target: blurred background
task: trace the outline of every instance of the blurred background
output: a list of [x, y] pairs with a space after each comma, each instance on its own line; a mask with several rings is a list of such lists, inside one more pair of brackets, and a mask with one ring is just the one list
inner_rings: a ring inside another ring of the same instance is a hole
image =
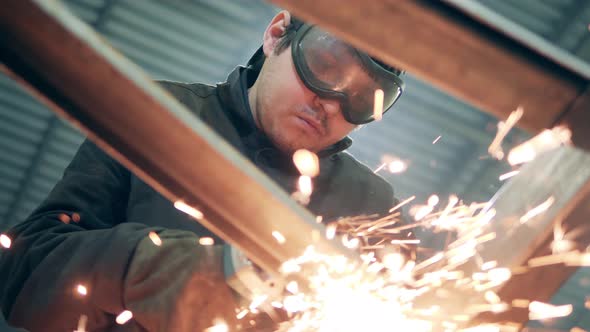
[[[375, 171], [385, 161], [396, 159], [403, 161], [407, 167], [402, 173], [391, 173], [386, 167], [378, 172], [393, 185], [399, 200], [415, 195], [417, 202], [423, 202], [434, 193], [444, 201], [451, 194], [455, 194], [468, 203], [489, 200], [502, 184], [499, 176], [512, 170], [507, 163], [490, 158], [487, 149], [495, 135], [498, 119], [463, 102], [414, 77], [409, 73], [405, 76], [406, 92], [392, 110], [379, 122], [353, 132], [354, 143], [349, 152]], [[153, 78], [187, 82], [214, 83], [224, 81], [228, 73], [237, 65], [243, 65], [261, 43], [262, 35], [267, 23], [279, 9], [261, 0], [171, 0], [167, 1], [145, 0], [65, 0], [65, 4], [84, 21], [105, 37], [114, 47], [141, 67]], [[56, 116], [9, 77], [0, 74], [0, 231], [23, 220], [44, 198], [58, 180], [84, 137], [78, 130]], [[586, 65], [590, 62], [590, 0], [480, 0], [480, 4], [505, 20], [503, 24], [515, 25], [525, 34], [533, 34], [562, 49]], [[555, 304], [574, 304], [574, 312], [568, 317], [540, 322], [530, 322], [531, 327], [544, 327], [566, 331], [576, 326], [590, 331], [590, 311], [584, 307], [585, 296], [590, 293], [590, 267], [573, 275], [551, 301]], [[504, 141], [505, 151], [531, 137], [521, 130], [513, 130]], [[421, 234], [424, 245], [436, 241], [428, 234]]]

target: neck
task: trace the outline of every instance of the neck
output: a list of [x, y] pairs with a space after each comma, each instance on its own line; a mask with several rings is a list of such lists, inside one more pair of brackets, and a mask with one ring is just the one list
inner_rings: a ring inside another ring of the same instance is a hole
[[258, 112], [257, 101], [257, 95], [258, 79], [247, 91], [248, 95], [248, 99], [249, 105], [255, 124], [258, 129], [262, 129], [261, 126]]

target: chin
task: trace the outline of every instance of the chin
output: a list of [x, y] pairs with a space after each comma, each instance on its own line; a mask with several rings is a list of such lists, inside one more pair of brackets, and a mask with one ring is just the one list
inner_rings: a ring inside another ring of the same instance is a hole
[[301, 142], [297, 140], [294, 140], [290, 141], [285, 141], [281, 142], [278, 144], [275, 143], [279, 149], [285, 153], [291, 154], [300, 149], [305, 149], [314, 152], [318, 152], [319, 149], [313, 145], [309, 144], [301, 143]]

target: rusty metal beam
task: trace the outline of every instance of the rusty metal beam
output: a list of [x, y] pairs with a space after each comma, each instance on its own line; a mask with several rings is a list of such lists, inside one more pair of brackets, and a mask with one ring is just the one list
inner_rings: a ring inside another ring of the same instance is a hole
[[[573, 246], [571, 250], [585, 251], [590, 242], [590, 229], [586, 223], [590, 214], [590, 167], [590, 155], [577, 149], [567, 147], [541, 156], [531, 164], [526, 166], [514, 179], [501, 189], [493, 200], [497, 215], [497, 224], [492, 227], [498, 235], [498, 239], [481, 247], [481, 254], [484, 260], [496, 259], [500, 265], [509, 267], [516, 271], [526, 268], [522, 273], [517, 273], [497, 291], [502, 300], [510, 304], [513, 299], [527, 299], [548, 302], [558, 289], [578, 268], [561, 264], [556, 264], [539, 267], [528, 267], [527, 262], [534, 258], [552, 254], [557, 229], [561, 229], [565, 235], [565, 239], [572, 241]], [[497, 314], [486, 313], [476, 317], [472, 323], [507, 321], [524, 324], [529, 320], [527, 309], [513, 308], [505, 312]], [[555, 201], [545, 213], [522, 224], [519, 220], [526, 212], [549, 198], [553, 197]]]
[[590, 87], [574, 101], [570, 108], [559, 117], [557, 121], [558, 123], [567, 125], [572, 131], [572, 141], [575, 145], [584, 149], [590, 152], [590, 132], [589, 128], [590, 124]]
[[[305, 20], [319, 24], [346, 40], [391, 64], [402, 67], [418, 77], [435, 85], [443, 90], [503, 119], [519, 105], [524, 107], [525, 113], [518, 125], [533, 132], [553, 126], [562, 113], [568, 110], [575, 99], [586, 87], [588, 83], [586, 78], [561, 66], [481, 23], [474, 20], [441, 1], [414, 0], [410, 1], [382, 0], [375, 1], [355, 0], [271, 0], [276, 4], [291, 11]], [[578, 125], [579, 130], [588, 131], [590, 124], [586, 123]]]
[[[590, 242], [590, 228], [586, 227], [590, 212], [590, 162], [590, 154], [568, 146], [539, 156], [532, 162], [521, 169], [520, 173], [503, 186], [492, 199], [488, 208], [496, 211], [495, 217], [491, 223], [481, 226], [484, 234], [495, 233], [495, 238], [478, 246], [478, 254], [483, 262], [496, 260], [498, 267], [509, 268], [513, 273], [512, 278], [500, 286], [493, 288], [502, 300], [510, 306], [513, 299], [524, 299], [548, 302], [561, 285], [578, 269], [561, 263], [532, 268], [528, 263], [531, 259], [551, 254], [556, 228], [563, 230], [566, 239], [572, 241], [572, 250], [585, 251]], [[483, 302], [481, 294], [470, 288], [457, 288], [453, 282], [443, 286], [449, 292], [434, 292], [421, 299], [422, 303], [441, 305], [442, 319], [448, 319], [451, 313], [464, 312], [472, 305], [477, 305]], [[473, 313], [468, 325], [487, 323], [511, 322], [523, 326], [528, 320], [528, 308], [512, 308], [502, 313], [486, 312], [482, 314]], [[529, 211], [551, 198], [554, 203], [544, 212], [524, 222], [520, 219]], [[459, 268], [468, 277], [482, 270], [475, 260], [471, 260]]]
[[[205, 217], [200, 222], [225, 240], [241, 250], [258, 265], [272, 274], [277, 274], [281, 263], [290, 258], [299, 256], [311, 242], [327, 253], [351, 254], [336, 242], [321, 238], [316, 242], [312, 242], [312, 232], [316, 230], [323, 234], [321, 226], [309, 212], [297, 204], [280, 188], [194, 115], [155, 83], [135, 65], [113, 49], [97, 34], [56, 1], [11, 0], [3, 2], [3, 9], [0, 13], [0, 56], [7, 69], [18, 77], [56, 112], [71, 121], [101, 147], [171, 201], [181, 200], [201, 210]], [[280, 245], [270, 233], [274, 230], [282, 233], [287, 241]]]

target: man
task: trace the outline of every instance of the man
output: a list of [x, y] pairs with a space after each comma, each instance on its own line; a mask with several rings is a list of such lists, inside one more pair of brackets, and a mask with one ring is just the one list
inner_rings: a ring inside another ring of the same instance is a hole
[[[237, 326], [231, 292], [225, 283], [218, 246], [198, 246], [198, 236], [215, 236], [177, 209], [169, 202], [90, 142], [86, 141], [46, 200], [22, 223], [14, 227], [9, 233], [13, 240], [12, 248], [0, 260], [1, 309], [11, 324], [33, 331], [66, 331], [75, 329], [82, 314], [88, 317], [87, 328], [91, 331], [198, 331], [212, 325], [215, 318], [224, 317], [230, 327]], [[327, 221], [342, 216], [386, 213], [393, 203], [393, 191], [387, 183], [343, 151], [352, 144], [347, 135], [359, 125], [372, 121], [374, 90], [384, 90], [384, 110], [390, 108], [402, 92], [401, 72], [372, 59], [322, 30], [293, 19], [288, 12], [282, 11], [274, 17], [265, 31], [262, 46], [245, 68], [239, 67], [229, 75], [228, 81], [217, 86], [168, 82], [160, 84], [288, 192], [293, 192], [299, 175], [291, 160], [293, 151], [303, 148], [316, 152], [320, 158], [320, 174], [315, 180], [315, 189], [307, 208]], [[133, 312], [133, 319], [122, 326], [115, 323], [115, 317], [125, 310]], [[163, 242], [156, 246], [147, 235], [156, 232]], [[87, 295], [76, 292], [78, 284], [86, 287]]]

